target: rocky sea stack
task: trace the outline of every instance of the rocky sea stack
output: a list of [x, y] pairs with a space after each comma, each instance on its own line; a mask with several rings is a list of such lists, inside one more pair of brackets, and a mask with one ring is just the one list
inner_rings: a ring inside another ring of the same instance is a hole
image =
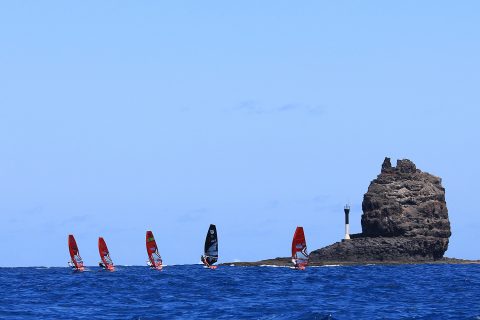
[[424, 261], [432, 261], [441, 259], [448, 247], [449, 238], [451, 234], [445, 197], [445, 190], [442, 186], [440, 178], [419, 170], [411, 160], [397, 160], [396, 168], [392, 166], [389, 158], [385, 158], [380, 174], [371, 182], [367, 192], [364, 196], [362, 204], [363, 215], [361, 219], [362, 233], [351, 235], [352, 240], [345, 240], [311, 252], [310, 257], [312, 263], [349, 262], [403, 261], [407, 262]]

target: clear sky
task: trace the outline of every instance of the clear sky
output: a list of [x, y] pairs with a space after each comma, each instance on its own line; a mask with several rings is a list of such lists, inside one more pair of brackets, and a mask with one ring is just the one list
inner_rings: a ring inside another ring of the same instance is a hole
[[209, 223], [218, 225], [220, 261], [251, 260], [289, 255], [292, 234], [298, 224], [304, 227], [310, 251], [339, 240], [343, 235], [343, 204], [352, 204], [351, 233], [360, 232], [361, 202], [370, 182], [378, 174], [384, 157], [412, 159], [420, 169], [443, 178], [453, 235], [446, 256], [480, 259], [479, 183], [480, 93], [480, 1], [254, 1], [100, 1], [5, 1], [0, 4], [0, 266], [65, 266], [68, 260], [67, 235], [73, 232], [85, 261], [89, 266], [98, 263], [97, 238], [103, 235], [117, 264], [145, 264], [145, 230], [153, 230], [166, 264], [198, 263]]

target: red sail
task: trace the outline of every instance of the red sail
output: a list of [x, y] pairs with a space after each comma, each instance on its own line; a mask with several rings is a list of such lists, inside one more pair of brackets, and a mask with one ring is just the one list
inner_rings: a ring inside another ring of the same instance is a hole
[[162, 259], [159, 253], [157, 245], [153, 235], [152, 231], [147, 231], [146, 234], [146, 246], [147, 252], [149, 259], [150, 267], [154, 269], [161, 270], [162, 268]]
[[79, 250], [77, 244], [73, 235], [69, 235], [68, 238], [68, 243], [71, 260], [71, 261], [73, 265], [76, 270], [83, 271], [84, 269], [83, 261], [79, 253]]
[[293, 238], [292, 245], [292, 262], [294, 263], [295, 267], [303, 270], [308, 263], [308, 256], [306, 242], [303, 227], [297, 227]]
[[114, 271], [114, 265], [112, 260], [110, 257], [108, 248], [105, 241], [103, 237], [99, 237], [98, 244], [99, 253], [104, 267], [105, 269], [110, 271]]

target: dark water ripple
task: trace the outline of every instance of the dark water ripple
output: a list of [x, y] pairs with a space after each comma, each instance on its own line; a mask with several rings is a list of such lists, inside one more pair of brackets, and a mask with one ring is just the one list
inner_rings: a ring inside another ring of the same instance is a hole
[[145, 267], [120, 267], [113, 273], [103, 272], [93, 266], [89, 272], [73, 273], [67, 268], [0, 268], [0, 319], [136, 319], [140, 320], [185, 318], [192, 319], [352, 319], [480, 319], [480, 265], [416, 265], [394, 266], [331, 267], [309, 268], [304, 272], [283, 268], [261, 267], [220, 267], [216, 270], [207, 270], [198, 265], [166, 267], [162, 272], [152, 271]]

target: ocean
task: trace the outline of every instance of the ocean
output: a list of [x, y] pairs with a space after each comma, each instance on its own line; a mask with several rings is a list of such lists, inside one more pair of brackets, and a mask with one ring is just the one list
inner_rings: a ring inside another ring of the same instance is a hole
[[134, 267], [118, 266], [116, 272], [105, 272], [94, 266], [84, 273], [74, 273], [68, 268], [0, 268], [0, 319], [212, 319], [480, 319], [480, 265], [457, 265], [337, 266], [311, 267], [304, 271], [299, 271], [281, 267], [242, 267], [220, 266], [215, 270], [204, 269], [201, 265], [166, 266], [163, 271], [150, 270], [146, 267]]

